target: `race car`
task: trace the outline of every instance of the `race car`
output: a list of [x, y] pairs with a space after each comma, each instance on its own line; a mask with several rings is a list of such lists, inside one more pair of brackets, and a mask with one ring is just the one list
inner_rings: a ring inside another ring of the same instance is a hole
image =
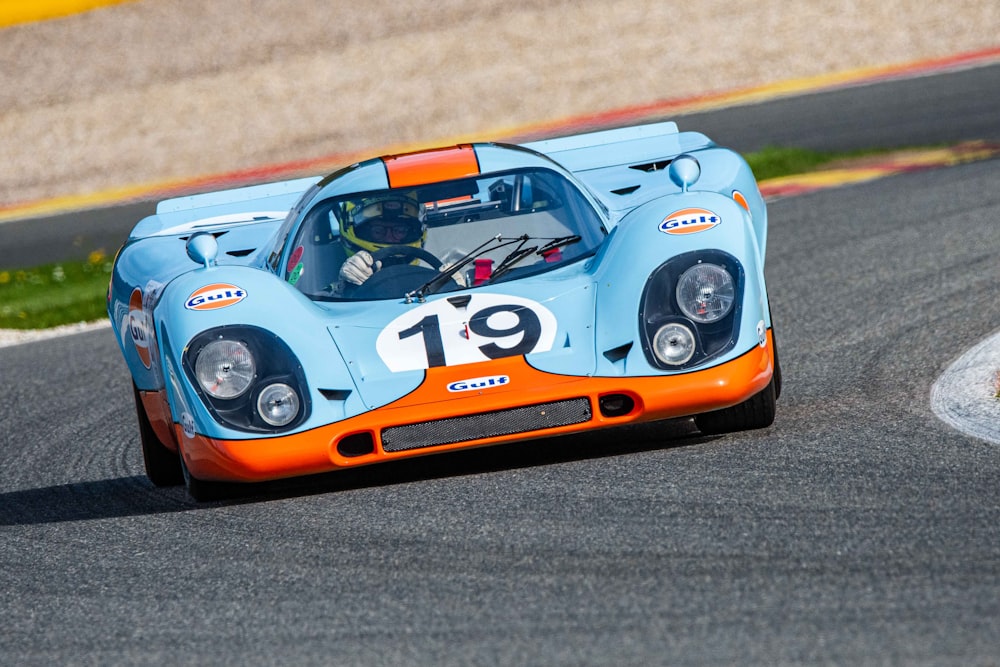
[[470, 143], [368, 159], [331, 174], [169, 199], [136, 225], [116, 258], [108, 298], [109, 317], [132, 378], [145, 469], [154, 486], [184, 484], [196, 500], [214, 498], [237, 482], [256, 482], [315, 474], [448, 451], [555, 436], [628, 424], [690, 417], [705, 435], [771, 426], [781, 379], [764, 276], [768, 214], [752, 173], [744, 159], [696, 132], [679, 132], [675, 122], [661, 122], [522, 143]]

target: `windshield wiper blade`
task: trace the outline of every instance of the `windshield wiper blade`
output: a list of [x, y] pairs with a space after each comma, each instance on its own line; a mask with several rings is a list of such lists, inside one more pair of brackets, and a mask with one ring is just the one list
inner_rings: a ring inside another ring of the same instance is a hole
[[407, 303], [413, 302], [414, 297], [419, 301], [423, 301], [426, 295], [435, 293], [451, 279], [453, 275], [470, 263], [484, 249], [492, 244], [496, 243], [498, 248], [520, 241], [527, 240], [527, 235], [513, 239], [504, 239], [501, 235], [497, 234], [455, 262], [445, 270], [441, 271], [436, 275], [418, 288], [404, 295]]
[[492, 282], [497, 278], [511, 270], [516, 264], [526, 257], [536, 253], [538, 246], [531, 246], [524, 248], [519, 248], [508, 254], [492, 272], [488, 282]]
[[[492, 283], [496, 279], [510, 271], [515, 265], [526, 257], [533, 254], [543, 256], [554, 249], [580, 241], [583, 238], [579, 235], [570, 235], [549, 240], [547, 243], [540, 247], [536, 246], [532, 246], [525, 248], [518, 248], [507, 256], [493, 271], [488, 282]], [[530, 239], [523, 237], [524, 241], [537, 239]]]
[[[414, 300], [423, 301], [426, 296], [435, 293], [459, 271], [475, 259], [478, 254], [493, 243], [495, 249], [515, 244], [519, 246], [504, 258], [492, 272], [487, 282], [491, 282], [511, 269], [526, 257], [533, 254], [541, 255], [554, 249], [580, 241], [582, 237], [578, 235], [572, 235], [550, 239], [536, 239], [526, 234], [513, 238], [504, 238], [498, 233], [436, 275], [418, 288], [403, 295], [408, 303]], [[525, 242], [547, 240], [548, 242], [541, 246], [532, 246], [524, 247]]]
[[538, 249], [536, 254], [543, 255], [551, 250], [578, 242], [583, 238], [579, 235], [571, 235], [553, 239]]

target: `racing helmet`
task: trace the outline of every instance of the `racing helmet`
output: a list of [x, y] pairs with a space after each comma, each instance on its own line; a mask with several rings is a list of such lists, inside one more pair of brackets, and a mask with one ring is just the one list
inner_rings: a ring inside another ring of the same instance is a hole
[[385, 247], [403, 245], [422, 247], [426, 237], [426, 227], [423, 222], [422, 209], [415, 196], [399, 193], [387, 193], [361, 199], [348, 205], [344, 214], [340, 216], [340, 235], [348, 257], [363, 249], [373, 253]]

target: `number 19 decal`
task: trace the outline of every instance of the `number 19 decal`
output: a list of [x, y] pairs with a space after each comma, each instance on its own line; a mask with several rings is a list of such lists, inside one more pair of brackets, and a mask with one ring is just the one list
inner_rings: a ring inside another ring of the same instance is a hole
[[552, 346], [556, 331], [556, 319], [550, 311], [539, 303], [519, 297], [493, 294], [475, 294], [469, 300], [442, 299], [422, 305], [393, 320], [376, 339], [376, 351], [392, 372], [426, 369], [430, 367], [459, 365], [550, 350]]

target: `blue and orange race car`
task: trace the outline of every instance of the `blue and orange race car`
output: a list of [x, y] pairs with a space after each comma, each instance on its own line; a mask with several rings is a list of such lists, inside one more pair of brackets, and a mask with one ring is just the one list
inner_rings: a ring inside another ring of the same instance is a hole
[[233, 482], [253, 482], [325, 472], [408, 457], [650, 421], [692, 416], [700, 431], [713, 434], [770, 426], [781, 381], [764, 278], [766, 208], [751, 171], [741, 156], [666, 121], [515, 145], [478, 143], [386, 156], [354, 164], [329, 175], [166, 200], [135, 227], [116, 259], [109, 295], [109, 317], [133, 379], [146, 474], [155, 485], [186, 484], [194, 499], [210, 498]]

